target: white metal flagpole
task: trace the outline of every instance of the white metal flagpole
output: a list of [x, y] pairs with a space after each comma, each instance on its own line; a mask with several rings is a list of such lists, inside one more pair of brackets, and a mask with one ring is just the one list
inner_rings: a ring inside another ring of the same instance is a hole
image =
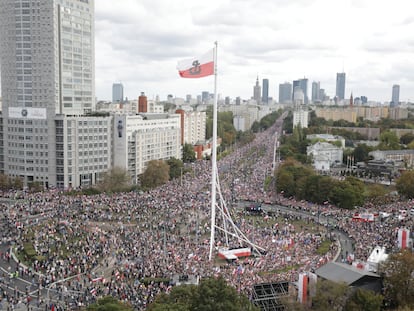
[[217, 48], [218, 44], [216, 40], [214, 51], [214, 93], [213, 116], [213, 131], [212, 154], [212, 160], [211, 158], [212, 165], [211, 188], [211, 229], [210, 244], [209, 261], [211, 261], [213, 257], [213, 250], [215, 242], [215, 231], [216, 209], [216, 181], [217, 167], [216, 163], [217, 161], [216, 157], [217, 153], [217, 99], [218, 101], [217, 94]]

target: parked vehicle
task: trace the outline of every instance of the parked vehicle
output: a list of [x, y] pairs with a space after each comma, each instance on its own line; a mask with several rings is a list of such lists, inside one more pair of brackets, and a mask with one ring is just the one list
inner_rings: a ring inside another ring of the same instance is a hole
[[263, 212], [263, 210], [260, 203], [255, 203], [245, 207], [245, 211], [251, 214], [252, 215], [261, 215]]

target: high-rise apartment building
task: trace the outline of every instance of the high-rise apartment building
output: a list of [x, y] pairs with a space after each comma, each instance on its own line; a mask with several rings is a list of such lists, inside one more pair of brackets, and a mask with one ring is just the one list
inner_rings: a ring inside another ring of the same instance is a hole
[[391, 106], [395, 107], [399, 105], [399, 101], [400, 87], [399, 85], [393, 85], [392, 90], [392, 95]]
[[[1, 0], [0, 5], [0, 52], [3, 110], [3, 141], [4, 145], [3, 172], [10, 176], [22, 178], [26, 186], [35, 181], [47, 186], [79, 186], [85, 175], [92, 179], [91, 173], [98, 174], [108, 169], [106, 160], [101, 162], [102, 170], [89, 163], [79, 171], [75, 164], [79, 155], [76, 150], [68, 150], [72, 143], [65, 144], [65, 140], [62, 136], [74, 131], [73, 120], [65, 117], [85, 115], [95, 110], [94, 33], [94, 0], [55, 0], [41, 1], [19, 0]], [[99, 121], [86, 118], [78, 130], [84, 131], [83, 127], [98, 131]], [[84, 142], [81, 152], [88, 152], [89, 161], [95, 162], [90, 155], [89, 142]], [[71, 182], [64, 185], [65, 179], [70, 170], [77, 173]], [[102, 120], [101, 127], [107, 126], [107, 122]], [[67, 136], [71, 139], [76, 136]]]
[[280, 104], [284, 104], [291, 103], [293, 94], [292, 93], [292, 84], [288, 82], [286, 82], [282, 84], [279, 84], [279, 102]]
[[121, 83], [113, 83], [112, 88], [112, 102], [115, 103], [120, 102], [121, 104], [124, 100], [124, 93], [123, 84]]
[[181, 141], [180, 114], [153, 114], [129, 115], [123, 114], [114, 116], [114, 126], [116, 130], [113, 133], [113, 162], [114, 166], [127, 170], [132, 179], [135, 184], [139, 182], [139, 175], [143, 173], [151, 160], [167, 160], [171, 158], [182, 159]]
[[263, 83], [262, 92], [262, 101], [264, 104], [268, 104], [269, 100], [269, 80], [267, 79], [263, 79], [262, 85]]
[[177, 109], [175, 113], [180, 114], [181, 139], [181, 145], [188, 143], [194, 145], [200, 141], [205, 141], [206, 137], [206, 111], [185, 111], [182, 109]]
[[339, 101], [345, 99], [345, 89], [346, 75], [343, 71], [343, 73], [337, 73], [336, 82], [336, 96], [338, 100]]
[[258, 76], [256, 82], [256, 83], [253, 89], [253, 99], [257, 102], [255, 103], [260, 104], [261, 102], [261, 87], [259, 84]]

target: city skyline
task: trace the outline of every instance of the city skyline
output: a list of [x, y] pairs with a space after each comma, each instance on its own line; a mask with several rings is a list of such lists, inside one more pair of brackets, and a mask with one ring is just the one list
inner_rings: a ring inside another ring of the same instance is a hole
[[335, 95], [336, 72], [345, 72], [347, 77], [345, 93], [348, 99], [352, 91], [354, 97], [367, 96], [369, 100], [390, 101], [392, 85], [397, 84], [401, 86], [400, 101], [414, 100], [414, 61], [410, 54], [414, 49], [414, 42], [411, 38], [409, 30], [414, 28], [414, 18], [409, 1], [398, 0], [391, 3], [384, 1], [346, 1], [338, 3], [325, 0], [317, 1], [259, 1], [255, 3], [232, 0], [226, 1], [195, 2], [181, 1], [170, 3], [161, 0], [147, 1], [123, 0], [121, 5], [113, 7], [110, 1], [101, 1], [95, 5], [96, 21], [96, 94], [98, 99], [111, 99], [111, 90], [113, 82], [120, 81], [124, 86], [124, 95], [130, 99], [138, 97], [144, 91], [151, 100], [158, 94], [162, 100], [169, 94], [184, 98], [186, 94], [196, 95], [204, 91], [213, 92], [213, 77], [192, 81], [180, 79], [176, 69], [177, 61], [190, 57], [201, 55], [213, 47], [214, 41], [218, 41], [218, 93], [233, 98], [239, 96], [244, 99], [252, 97], [251, 87], [257, 79], [269, 79], [269, 97], [278, 98], [279, 84], [306, 76], [311, 81], [319, 81], [321, 86], [332, 99]]

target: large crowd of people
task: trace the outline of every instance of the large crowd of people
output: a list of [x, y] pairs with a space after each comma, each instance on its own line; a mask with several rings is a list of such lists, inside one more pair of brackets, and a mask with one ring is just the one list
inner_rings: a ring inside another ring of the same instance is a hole
[[[318, 255], [316, 250], [324, 238], [323, 234], [306, 231], [292, 225], [300, 217], [312, 222], [316, 219], [308, 216], [318, 212], [329, 212], [335, 227], [353, 238], [356, 259], [366, 260], [371, 248], [377, 245], [383, 245], [390, 249], [396, 246], [396, 228], [403, 225], [412, 226], [412, 220], [407, 220], [403, 223], [395, 218], [369, 223], [352, 222], [352, 212], [345, 212], [332, 206], [318, 206], [278, 195], [266, 189], [264, 181], [272, 172], [276, 127], [256, 134], [255, 140], [238, 148], [218, 162], [220, 185], [218, 196], [228, 203], [223, 211], [233, 211], [234, 222], [250, 241], [266, 250], [259, 256], [253, 256], [233, 262], [209, 260], [211, 162], [201, 161], [191, 164], [191, 172], [158, 188], [143, 193], [135, 192], [87, 196], [83, 195], [67, 195], [57, 190], [51, 190], [38, 193], [11, 191], [2, 193], [0, 235], [3, 248], [0, 254], [0, 267], [7, 267], [7, 274], [3, 269], [0, 285], [0, 294], [11, 306], [21, 302], [34, 310], [56, 304], [55, 310], [68, 310], [89, 304], [106, 295], [111, 295], [130, 304], [137, 310], [144, 310], [160, 292], [168, 292], [174, 284], [172, 281], [176, 275], [198, 278], [221, 276], [239, 290], [249, 295], [254, 284], [266, 282], [297, 281], [299, 272], [314, 270], [335, 257], [338, 252], [338, 244], [334, 242], [326, 254]], [[234, 211], [235, 200], [276, 203], [305, 211], [307, 215], [299, 216], [290, 212], [283, 213], [283, 223], [273, 216], [253, 221]], [[26, 279], [28, 283], [26, 292], [6, 290], [13, 287], [14, 277]], [[381, 207], [381, 211], [393, 212], [404, 207], [407, 203], [395, 201]], [[218, 233], [215, 240], [215, 250], [226, 244], [226, 238]], [[233, 244], [239, 246], [250, 246], [236, 239]], [[369, 210], [378, 212], [378, 206], [365, 206]], [[27, 252], [28, 248], [33, 248], [34, 253]]]

